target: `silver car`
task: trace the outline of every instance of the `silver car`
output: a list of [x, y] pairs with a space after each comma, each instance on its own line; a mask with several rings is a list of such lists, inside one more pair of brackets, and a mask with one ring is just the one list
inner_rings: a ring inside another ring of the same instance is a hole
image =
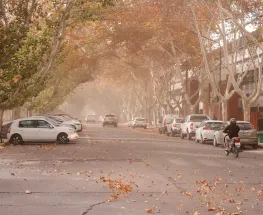
[[[241, 146], [249, 145], [256, 149], [258, 148], [258, 138], [256, 129], [254, 128], [250, 122], [242, 121], [237, 121], [237, 124], [240, 128], [239, 136], [240, 138]], [[213, 145], [216, 146], [220, 145], [224, 145], [224, 138], [226, 135], [223, 131], [229, 123], [230, 122], [224, 122], [226, 123], [222, 123], [222, 124], [215, 133], [214, 136]]]

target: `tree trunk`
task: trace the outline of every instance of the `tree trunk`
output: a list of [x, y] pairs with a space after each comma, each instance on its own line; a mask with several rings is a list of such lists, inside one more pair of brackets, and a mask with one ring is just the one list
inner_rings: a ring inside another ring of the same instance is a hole
[[[4, 109], [0, 109], [0, 132], [2, 130], [3, 118], [4, 113]], [[2, 138], [0, 133], [0, 141], [2, 144]]]
[[243, 113], [244, 121], [248, 121], [249, 123], [250, 119], [250, 103], [242, 99], [243, 107]]
[[29, 108], [27, 110], [27, 117], [31, 117], [32, 115], [32, 110], [33, 109]]
[[17, 107], [13, 109], [12, 112], [12, 119], [15, 120], [20, 118], [20, 107]]
[[222, 118], [224, 122], [227, 121], [227, 113], [228, 115], [227, 108], [227, 101], [222, 101]]

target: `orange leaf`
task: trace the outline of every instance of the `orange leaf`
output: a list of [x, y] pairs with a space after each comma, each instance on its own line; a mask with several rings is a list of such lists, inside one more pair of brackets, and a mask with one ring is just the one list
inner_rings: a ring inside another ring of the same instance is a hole
[[144, 210], [148, 213], [153, 213], [153, 210], [151, 209], [146, 209]]
[[216, 208], [209, 208], [208, 211], [216, 211]]

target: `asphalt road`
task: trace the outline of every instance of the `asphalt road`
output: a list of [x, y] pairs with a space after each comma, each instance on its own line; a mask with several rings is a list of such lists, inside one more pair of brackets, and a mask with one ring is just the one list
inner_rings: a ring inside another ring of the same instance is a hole
[[162, 136], [150, 129], [131, 129], [124, 127], [113, 128], [109, 127], [103, 128], [99, 125], [87, 125], [80, 135], [80, 139], [68, 145], [38, 145], [34, 144], [19, 146], [8, 146], [0, 150], [0, 215], [123, 215], [130, 214], [134, 215], [155, 214], [173, 215], [178, 214], [236, 214], [259, 215], [263, 214], [263, 150], [244, 150], [238, 159], [231, 155], [226, 157], [221, 147], [197, 144], [192, 141], [181, 140], [177, 138]]

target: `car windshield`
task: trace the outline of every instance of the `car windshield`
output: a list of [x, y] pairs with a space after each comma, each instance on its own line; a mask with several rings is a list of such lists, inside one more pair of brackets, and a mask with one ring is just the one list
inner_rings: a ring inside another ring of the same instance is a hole
[[147, 119], [141, 118], [137, 118], [134, 120], [139, 121], [145, 121]]
[[61, 122], [61, 123], [65, 121], [66, 120], [64, 120], [61, 118], [57, 116], [50, 116], [48, 117], [56, 121]]
[[53, 119], [50, 117], [48, 117], [47, 120], [48, 122], [56, 126], [58, 126], [62, 123], [60, 121]]
[[190, 117], [190, 121], [193, 122], [201, 122], [205, 120], [209, 120], [210, 119], [206, 116], [202, 115], [194, 115]]
[[109, 115], [105, 115], [105, 117], [115, 117], [115, 115], [107, 114]]
[[209, 122], [205, 124], [206, 127], [214, 129], [216, 128], [220, 128], [222, 126], [222, 122]]
[[175, 122], [178, 123], [184, 123], [184, 119], [175, 119]]
[[240, 128], [240, 130], [252, 130], [253, 128], [251, 124], [252, 123], [237, 123], [237, 124]]

